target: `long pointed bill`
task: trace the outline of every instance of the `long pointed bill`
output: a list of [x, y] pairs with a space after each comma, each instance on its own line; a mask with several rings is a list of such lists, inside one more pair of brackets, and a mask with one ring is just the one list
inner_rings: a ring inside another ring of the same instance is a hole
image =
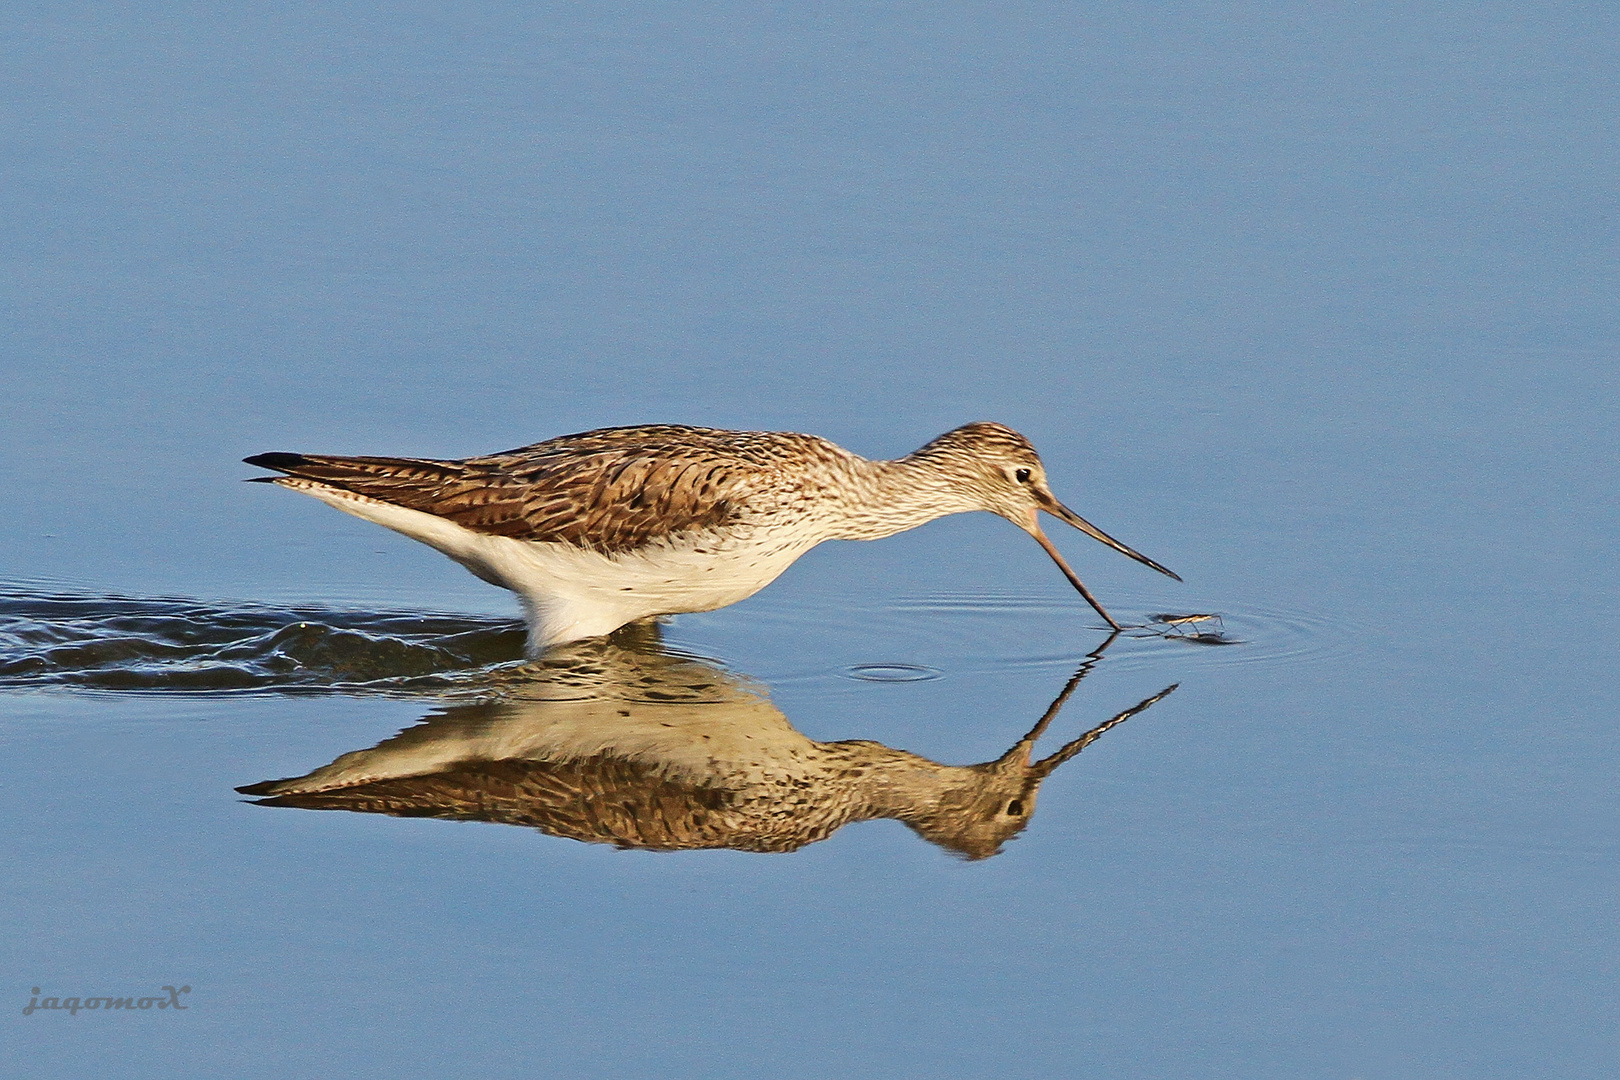
[[[1042, 508], [1065, 522], [1119, 552], [1153, 569], [1178, 581], [1182, 580], [1177, 574], [1107, 535], [1052, 498], [1049, 502], [1043, 500]], [[1043, 544], [1056, 560], [1056, 555], [1043, 539]], [[1038, 532], [1037, 539], [1042, 539]]]
[[1101, 617], [1110, 625], [1117, 634], [1123, 627], [1114, 620], [1093, 596], [1070, 567], [1055, 547], [1037, 526], [1030, 533], [1035, 538], [1072, 584]]
[[1082, 681], [1100, 661], [1104, 653], [1120, 637], [1120, 631], [1114, 631], [1103, 643], [1088, 654], [1068, 681], [1060, 693], [1033, 727], [1018, 743], [999, 759], [997, 763], [1005, 763], [1015, 760], [1021, 753], [1023, 762], [1027, 766], [1031, 749], [1042, 736]]
[[1078, 754], [1109, 729], [1141, 713], [1176, 690], [1180, 684], [1174, 684], [1086, 732], [1048, 757], [1037, 762], [1030, 767], [1030, 773], [1043, 780], [1058, 767]]

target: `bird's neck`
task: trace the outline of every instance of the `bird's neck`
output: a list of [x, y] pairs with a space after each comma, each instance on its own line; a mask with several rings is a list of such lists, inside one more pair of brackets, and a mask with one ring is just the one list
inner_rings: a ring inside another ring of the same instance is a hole
[[1026, 783], [1027, 771], [1015, 765], [1010, 771], [1000, 762], [974, 766], [950, 766], [876, 744], [860, 744], [869, 749], [849, 780], [855, 785], [847, 820], [895, 819], [905, 823], [925, 839], [971, 857], [983, 857], [994, 853], [1006, 838], [1022, 829], [1023, 815], [1008, 817], [1000, 813], [1013, 800], [1029, 800], [1034, 789]]
[[902, 820], [920, 813], [928, 813], [945, 794], [970, 782], [971, 769], [942, 764], [912, 753], [865, 740], [821, 744], [836, 764], [841, 781], [848, 784], [846, 798], [859, 807], [858, 818], [897, 818]]
[[836, 490], [840, 504], [833, 539], [877, 539], [911, 529], [946, 515], [983, 509], [979, 502], [927, 457], [917, 455], [893, 461], [859, 461], [852, 464], [847, 481]]

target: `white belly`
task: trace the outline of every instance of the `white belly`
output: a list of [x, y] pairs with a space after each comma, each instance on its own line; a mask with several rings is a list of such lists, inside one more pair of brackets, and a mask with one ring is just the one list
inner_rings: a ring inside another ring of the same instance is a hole
[[681, 546], [654, 546], [611, 557], [566, 545], [480, 536], [477, 567], [462, 559], [475, 572], [520, 594], [530, 620], [530, 651], [559, 643], [605, 634], [631, 621], [664, 614], [713, 610], [746, 598], [774, 580], [813, 543], [761, 542], [721, 544], [711, 538], [709, 543]]
[[529, 625], [528, 647], [532, 655], [551, 645], [606, 634], [630, 622], [656, 615], [712, 610], [745, 599], [772, 581], [821, 538], [798, 530], [762, 528], [727, 538], [709, 532], [675, 545], [656, 544], [628, 553], [610, 556], [565, 544], [534, 542], [474, 532], [444, 518], [291, 477], [277, 482], [307, 493], [339, 509], [394, 530], [432, 546], [487, 581], [516, 592], [522, 600]]

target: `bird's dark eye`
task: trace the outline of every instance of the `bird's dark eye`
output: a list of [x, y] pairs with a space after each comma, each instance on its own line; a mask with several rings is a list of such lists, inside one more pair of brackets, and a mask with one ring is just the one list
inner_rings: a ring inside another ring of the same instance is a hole
[[1023, 808], [1021, 800], [1014, 800], [1008, 803], [1006, 811], [1008, 815], [1017, 815], [1021, 814]]
[[1020, 483], [1029, 483], [1032, 476], [1031, 470], [1027, 468], [1020, 468], [1015, 471], [1015, 479]]

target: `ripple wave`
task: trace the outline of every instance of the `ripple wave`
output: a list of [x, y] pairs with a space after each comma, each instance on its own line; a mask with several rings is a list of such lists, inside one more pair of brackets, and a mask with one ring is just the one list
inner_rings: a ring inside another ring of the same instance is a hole
[[525, 636], [522, 622], [455, 615], [345, 611], [314, 607], [208, 603], [192, 600], [77, 596], [0, 591], [0, 688], [58, 687], [185, 692], [419, 693], [455, 689], [492, 666], [522, 661]]

